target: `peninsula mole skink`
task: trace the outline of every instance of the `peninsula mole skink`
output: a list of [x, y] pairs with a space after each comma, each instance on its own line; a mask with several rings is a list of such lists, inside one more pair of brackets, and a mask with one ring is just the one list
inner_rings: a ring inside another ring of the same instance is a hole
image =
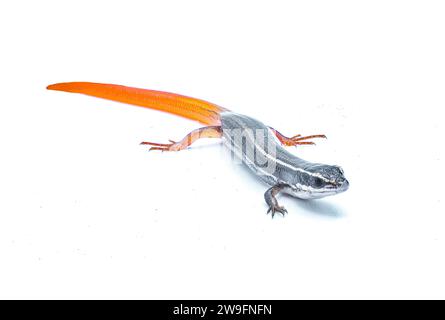
[[332, 195], [346, 191], [349, 186], [341, 167], [309, 162], [295, 156], [282, 147], [315, 144], [309, 139], [326, 137], [322, 135], [300, 136], [286, 137], [276, 130], [253, 118], [233, 112], [217, 105], [202, 100], [166, 92], [135, 88], [117, 85], [83, 82], [70, 82], [50, 85], [46, 89], [85, 94], [111, 100], [167, 112], [200, 122], [206, 126], [193, 131], [178, 142], [172, 141], [166, 144], [150, 142], [142, 142], [141, 144], [151, 146], [150, 150], [173, 151], [178, 151], [186, 148], [199, 138], [222, 138], [226, 146], [252, 171], [271, 187], [263, 194], [273, 218], [276, 211], [284, 215], [287, 212], [285, 208], [279, 205], [275, 197], [280, 191], [301, 199], [314, 199]]

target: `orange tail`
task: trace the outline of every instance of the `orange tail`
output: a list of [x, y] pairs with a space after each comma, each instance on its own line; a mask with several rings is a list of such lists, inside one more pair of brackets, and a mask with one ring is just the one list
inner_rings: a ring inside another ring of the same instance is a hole
[[118, 85], [83, 82], [70, 82], [68, 83], [61, 83], [50, 85], [46, 89], [70, 92], [79, 93], [120, 102], [163, 111], [181, 116], [190, 119], [195, 120], [203, 124], [210, 125], [220, 125], [220, 113], [227, 110], [215, 104], [198, 99], [166, 92], [135, 88]]

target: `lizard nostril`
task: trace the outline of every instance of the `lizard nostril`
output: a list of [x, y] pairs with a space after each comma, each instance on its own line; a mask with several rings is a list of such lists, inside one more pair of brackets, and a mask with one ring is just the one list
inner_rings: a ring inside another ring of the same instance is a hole
[[341, 176], [336, 179], [336, 183], [339, 185], [341, 185], [346, 182], [348, 181], [342, 176]]

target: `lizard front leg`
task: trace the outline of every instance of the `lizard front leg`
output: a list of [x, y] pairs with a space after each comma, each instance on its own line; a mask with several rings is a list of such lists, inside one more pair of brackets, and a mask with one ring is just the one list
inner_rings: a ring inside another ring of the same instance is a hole
[[315, 143], [311, 141], [305, 141], [307, 140], [315, 138], [326, 138], [326, 136], [324, 135], [318, 135], [302, 136], [299, 134], [292, 137], [287, 137], [283, 135], [277, 130], [271, 127], [269, 127], [270, 129], [276, 136], [281, 143], [282, 145], [287, 146], [308, 145], [314, 145]]
[[269, 207], [269, 208], [267, 212], [267, 215], [270, 211], [273, 219], [275, 212], [279, 212], [280, 213], [284, 216], [287, 211], [285, 208], [279, 205], [277, 200], [275, 196], [281, 191], [287, 187], [290, 187], [286, 184], [280, 183], [278, 183], [267, 190], [264, 195], [265, 200]]

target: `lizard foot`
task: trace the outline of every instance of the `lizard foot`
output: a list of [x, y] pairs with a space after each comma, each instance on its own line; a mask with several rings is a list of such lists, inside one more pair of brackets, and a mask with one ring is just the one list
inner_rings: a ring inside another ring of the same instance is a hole
[[286, 209], [282, 206], [279, 206], [278, 204], [274, 205], [274, 204], [270, 206], [267, 212], [268, 215], [271, 211], [272, 219], [277, 211], [278, 212], [281, 213], [284, 218], [284, 216], [287, 212], [288, 213]]
[[167, 144], [154, 143], [152, 142], [142, 142], [139, 144], [144, 145], [148, 145], [153, 146], [148, 150], [150, 151], [154, 150], [167, 151], [178, 151], [183, 149], [183, 146], [179, 143], [172, 140], [168, 140], [171, 142]]
[[308, 140], [316, 138], [326, 138], [326, 136], [321, 134], [305, 136], [301, 136], [300, 134], [292, 136], [293, 137], [287, 137], [282, 134], [278, 131], [276, 129], [270, 128], [272, 131], [276, 136], [281, 143], [282, 145], [287, 146], [308, 145], [315, 145], [315, 143], [311, 141], [306, 141]]
[[326, 139], [327, 137], [324, 135], [315, 135], [305, 136], [297, 135], [292, 137], [288, 140], [289, 144], [290, 145], [312, 144], [311, 145], [315, 144], [315, 143], [311, 141], [303, 141], [306, 140], [317, 138], [322, 138]]

